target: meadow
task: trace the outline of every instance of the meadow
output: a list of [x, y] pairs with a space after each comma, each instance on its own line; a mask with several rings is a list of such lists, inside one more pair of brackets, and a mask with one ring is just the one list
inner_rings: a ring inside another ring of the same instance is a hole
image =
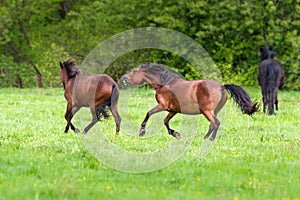
[[[64, 117], [66, 102], [63, 96], [63, 88], [33, 89], [19, 89], [5, 88], [0, 90], [0, 199], [211, 199], [234, 200], [261, 199], [300, 200], [300, 122], [300, 92], [279, 91], [279, 110], [276, 116], [268, 116], [260, 112], [251, 117], [242, 114], [238, 108], [230, 98], [220, 116], [221, 122], [220, 135], [213, 144], [208, 153], [203, 155], [201, 151], [206, 144], [203, 138], [209, 124], [203, 115], [191, 116], [177, 115], [170, 122], [171, 127], [179, 130], [184, 140], [192, 129], [198, 133], [192, 138], [190, 146], [183, 152], [174, 151], [174, 154], [181, 154], [174, 162], [157, 170], [146, 172], [130, 173], [125, 170], [115, 169], [99, 161], [87, 146], [85, 137], [94, 139], [100, 136], [105, 136], [106, 140], [127, 152], [136, 152], [141, 153], [157, 151], [164, 148], [168, 143], [176, 144], [177, 140], [168, 135], [162, 120], [166, 113], [154, 115], [150, 118], [145, 139], [137, 137], [138, 133], [138, 126], [142, 121], [147, 111], [155, 105], [154, 93], [151, 89], [121, 90], [121, 97], [130, 96], [129, 100], [120, 100], [120, 113], [123, 118], [120, 135], [116, 136], [112, 117], [107, 121], [102, 121], [96, 125], [101, 131], [97, 136], [93, 133], [83, 136], [70, 131], [67, 135], [63, 133], [66, 123]], [[82, 109], [73, 119], [74, 125], [82, 130], [90, 117], [88, 109]], [[245, 88], [255, 100], [261, 101], [260, 89], [252, 87]], [[117, 156], [112, 158], [129, 162], [126, 157]], [[97, 149], [106, 148], [97, 143]]]

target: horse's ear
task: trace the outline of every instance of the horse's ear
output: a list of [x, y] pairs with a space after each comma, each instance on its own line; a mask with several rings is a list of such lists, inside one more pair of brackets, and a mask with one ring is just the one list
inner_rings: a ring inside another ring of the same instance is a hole
[[262, 53], [264, 51], [264, 47], [260, 47], [260, 52]]
[[63, 66], [62, 62], [58, 62], [60, 63], [60, 67], [62, 70]]
[[278, 55], [277, 52], [273, 51], [272, 51], [270, 56], [272, 57], [270, 58], [273, 58]]

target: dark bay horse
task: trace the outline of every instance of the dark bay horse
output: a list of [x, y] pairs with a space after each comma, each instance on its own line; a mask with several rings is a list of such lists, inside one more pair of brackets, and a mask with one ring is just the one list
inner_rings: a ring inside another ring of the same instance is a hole
[[186, 81], [179, 76], [165, 69], [162, 65], [151, 63], [144, 63], [139, 67], [134, 69], [121, 77], [120, 82], [126, 87], [133, 85], [141, 84], [148, 82], [156, 92], [155, 96], [158, 104], [147, 113], [145, 118], [141, 125], [139, 136], [143, 136], [145, 133], [145, 129], [147, 121], [152, 114], [163, 111], [167, 111], [169, 112], [164, 121], [164, 123], [168, 131], [168, 133], [178, 139], [180, 138], [180, 134], [169, 127], [169, 120], [178, 113], [193, 115], [202, 114], [211, 122], [207, 133], [204, 138], [210, 137], [210, 140], [214, 140], [216, 136], [220, 123], [217, 117], [218, 112], [220, 111], [227, 101], [227, 95], [225, 89], [229, 91], [236, 102], [240, 107], [243, 113], [250, 115], [258, 111], [258, 103], [252, 102], [246, 91], [242, 88], [233, 84], [224, 85], [212, 80], [206, 80]]
[[263, 111], [265, 114], [267, 105], [268, 107], [268, 114], [271, 115], [275, 114], [274, 111], [274, 103], [275, 105], [276, 110], [278, 110], [278, 90], [284, 85], [285, 75], [280, 62], [279, 61], [274, 59], [274, 57], [278, 54], [274, 51], [273, 51], [271, 47], [267, 46], [265, 47], [261, 47], [260, 50], [261, 55], [260, 58], [260, 63], [258, 75], [258, 81], [262, 91]]
[[70, 59], [62, 63], [60, 61], [60, 75], [63, 87], [64, 87], [64, 95], [67, 101], [67, 109], [65, 115], [65, 119], [67, 120], [67, 124], [65, 128], [65, 133], [68, 133], [69, 127], [76, 132], [80, 131], [74, 127], [74, 125], [70, 122], [76, 112], [82, 107], [89, 107], [92, 114], [92, 122], [85, 127], [83, 133], [87, 133], [91, 127], [93, 127], [99, 120], [102, 115], [105, 119], [109, 116], [105, 108], [108, 106], [114, 118], [116, 125], [116, 134], [118, 134], [120, 127], [121, 119], [117, 108], [119, 96], [119, 89], [117, 83], [109, 76], [104, 74], [94, 75], [85, 75], [87, 76], [79, 75], [80, 71], [79, 67], [74, 64]]

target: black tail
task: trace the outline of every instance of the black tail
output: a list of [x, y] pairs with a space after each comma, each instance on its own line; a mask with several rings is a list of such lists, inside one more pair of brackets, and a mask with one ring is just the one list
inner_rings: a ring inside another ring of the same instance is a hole
[[275, 68], [273, 65], [273, 63], [271, 63], [267, 65], [267, 75], [265, 81], [265, 85], [266, 97], [268, 105], [268, 110], [270, 115], [274, 114], [274, 92], [276, 85], [276, 76], [277, 76]]
[[244, 114], [252, 115], [254, 113], [258, 111], [258, 107], [259, 107], [257, 102], [252, 102], [249, 95], [242, 87], [232, 84], [225, 84], [224, 86], [226, 90], [227, 90], [230, 92], [231, 96], [234, 100], [239, 106]]
[[96, 108], [97, 118], [100, 119], [102, 115], [104, 118], [105, 119], [109, 118], [109, 115], [107, 109], [106, 111], [106, 107], [113, 106], [118, 102], [119, 95], [119, 91], [116, 85], [113, 85], [112, 88], [112, 94], [106, 101], [101, 104]]

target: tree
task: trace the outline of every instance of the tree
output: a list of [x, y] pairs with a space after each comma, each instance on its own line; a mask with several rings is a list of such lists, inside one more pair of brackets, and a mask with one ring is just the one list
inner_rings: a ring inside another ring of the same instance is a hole
[[[33, 87], [36, 81], [38, 86], [56, 86], [60, 85], [58, 73], [58, 62], [72, 57], [79, 65], [91, 50], [104, 40], [114, 35], [129, 29], [152, 26], [168, 28], [186, 34], [195, 40], [207, 50], [219, 68], [224, 82], [232, 82], [239, 84], [257, 86], [257, 71], [259, 63], [259, 47], [266, 45], [272, 46], [278, 54], [277, 58], [282, 62], [287, 77], [285, 87], [289, 89], [300, 90], [300, 71], [299, 58], [300, 37], [299, 33], [300, 27], [300, 0], [247, 0], [243, 1], [239, 0], [179, 1], [168, 0], [155, 2], [148, 0], [141, 1], [133, 0], [98, 1], [80, 0], [42, 0], [38, 1], [28, 0], [2, 0], [0, 4], [0, 35], [1, 39], [0, 48], [1, 59], [5, 59], [0, 64], [0, 86], [16, 86]], [[113, 64], [115, 70], [111, 69], [106, 71], [116, 79], [128, 68], [144, 61], [154, 61], [174, 67], [188, 79], [200, 79], [191, 65], [172, 53], [159, 50], [144, 49], [124, 55]]]
[[[4, 44], [6, 53], [12, 55], [17, 65], [21, 65], [25, 67], [31, 66], [35, 72], [37, 81], [37, 86], [42, 88], [42, 75], [40, 71], [28, 53], [32, 47], [30, 36], [30, 25], [31, 19], [33, 12], [33, 5], [31, 1], [19, 1], [17, 0], [13, 1], [9, 1], [3, 0], [1, 3], [1, 9], [4, 14], [1, 18], [1, 28], [0, 35], [2, 38], [2, 44]], [[17, 74], [19, 81], [19, 86], [23, 88], [23, 82], [21, 76]], [[28, 65], [22, 65], [25, 61]]]

